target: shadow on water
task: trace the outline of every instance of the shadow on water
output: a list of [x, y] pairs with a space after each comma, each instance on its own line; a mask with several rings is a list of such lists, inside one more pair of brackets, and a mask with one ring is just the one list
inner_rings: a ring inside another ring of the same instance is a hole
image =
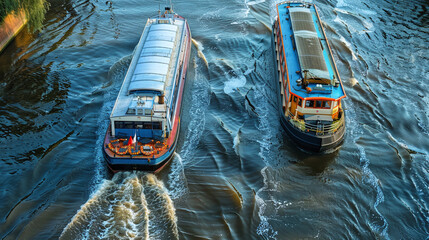
[[291, 159], [289, 162], [290, 163], [300, 167], [303, 172], [311, 176], [318, 176], [324, 173], [325, 170], [338, 158], [339, 150], [338, 148], [329, 152], [323, 153], [316, 153], [308, 152], [297, 147], [293, 146], [297, 149], [289, 150], [288, 152]]

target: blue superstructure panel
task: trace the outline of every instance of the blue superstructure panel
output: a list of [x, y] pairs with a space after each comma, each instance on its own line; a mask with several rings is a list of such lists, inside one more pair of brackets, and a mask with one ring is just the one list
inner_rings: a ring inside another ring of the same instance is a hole
[[[338, 99], [345, 96], [340, 80], [336, 73], [335, 68], [329, 49], [327, 42], [323, 35], [320, 23], [315, 10], [314, 5], [310, 5], [309, 8], [318, 37], [321, 43], [323, 56], [332, 82], [336, 80], [340, 81], [340, 85], [337, 87], [330, 85], [323, 84], [322, 87], [326, 90], [317, 90], [317, 84], [311, 83], [307, 86], [313, 89], [313, 91], [309, 93], [299, 85], [296, 81], [303, 78], [302, 71], [299, 60], [298, 52], [294, 47], [296, 48], [296, 43], [294, 43], [294, 34], [292, 26], [291, 17], [289, 9], [294, 7], [301, 7], [302, 3], [285, 3], [278, 6], [279, 22], [281, 29], [284, 46], [283, 46], [286, 58], [287, 67], [289, 76], [290, 90], [293, 93], [303, 98], [317, 98], [315, 97]], [[290, 8], [286, 7], [290, 5]]]

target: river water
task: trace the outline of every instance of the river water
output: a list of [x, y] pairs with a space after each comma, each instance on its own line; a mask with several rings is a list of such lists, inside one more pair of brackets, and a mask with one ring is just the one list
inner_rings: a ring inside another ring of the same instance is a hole
[[317, 2], [347, 95], [345, 101], [347, 130], [344, 143], [337, 149], [321, 154], [310, 153], [297, 149], [281, 128], [276, 107], [270, 29], [274, 2], [261, 0], [174, 1], [175, 11], [188, 19], [193, 37], [193, 46], [186, 86], [179, 144], [172, 163], [158, 175], [136, 172], [124, 172], [113, 176], [108, 172], [101, 154], [101, 146], [109, 116], [132, 55], [147, 18], [156, 14], [159, 6], [164, 7], [164, 1], [110, 0], [50, 0], [51, 5], [42, 31], [33, 34], [26, 30], [22, 31], [0, 56], [0, 183], [0, 239], [7, 239], [272, 239], [429, 239], [429, 68], [428, 49], [429, 29], [428, 2], [424, 0], [401, 1], [327, 0]]

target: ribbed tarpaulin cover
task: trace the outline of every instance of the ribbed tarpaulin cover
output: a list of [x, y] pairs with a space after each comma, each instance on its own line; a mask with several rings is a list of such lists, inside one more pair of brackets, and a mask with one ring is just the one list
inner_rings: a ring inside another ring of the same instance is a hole
[[161, 93], [164, 91], [166, 78], [169, 71], [169, 64], [171, 59], [172, 51], [175, 45], [176, 38], [178, 27], [174, 25], [166, 24], [153, 24], [150, 28], [138, 62], [136, 66], [130, 83], [128, 89], [129, 94], [134, 91], [145, 90], [157, 91]]
[[323, 54], [323, 51], [315, 28], [310, 9], [304, 7], [300, 8], [289, 8], [290, 13], [295, 42], [298, 53], [299, 60], [302, 71], [307, 70], [308, 72], [307, 78], [311, 78], [330, 79], [330, 77]]

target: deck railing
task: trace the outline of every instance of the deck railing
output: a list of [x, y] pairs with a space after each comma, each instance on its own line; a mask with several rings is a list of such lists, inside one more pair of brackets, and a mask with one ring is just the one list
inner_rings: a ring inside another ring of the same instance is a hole
[[292, 125], [293, 126], [303, 132], [311, 133], [317, 135], [327, 135], [334, 134], [339, 128], [343, 126], [345, 122], [344, 118], [344, 114], [341, 114], [341, 117], [337, 120], [333, 122], [330, 124], [310, 124], [305, 122], [304, 120], [295, 118], [293, 114], [291, 112], [287, 111], [287, 115], [286, 116], [288, 120]]

